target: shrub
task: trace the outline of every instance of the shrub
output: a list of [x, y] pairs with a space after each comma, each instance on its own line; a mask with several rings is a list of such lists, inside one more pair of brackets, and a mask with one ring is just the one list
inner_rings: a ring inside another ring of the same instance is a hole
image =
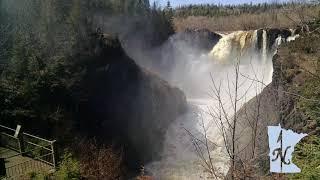
[[320, 138], [316, 136], [308, 136], [310, 137], [306, 137], [305, 142], [301, 143], [296, 146], [295, 151], [293, 155], [293, 161], [300, 169], [301, 167], [301, 173], [300, 173], [293, 175], [289, 175], [288, 178], [291, 179], [306, 179], [315, 180], [319, 178], [320, 176]]
[[122, 177], [124, 173], [124, 170], [122, 162], [122, 153], [115, 151], [111, 146], [99, 145], [94, 139], [89, 141], [83, 141], [79, 143], [77, 147], [78, 151], [77, 153], [79, 157], [80, 165], [80, 170], [81, 174], [84, 178], [91, 179], [104, 179], [109, 180], [118, 179]]
[[62, 158], [62, 160], [58, 168], [58, 170], [55, 174], [56, 179], [66, 180], [73, 179], [80, 179], [81, 175], [80, 174], [80, 165], [78, 160], [76, 160], [70, 152], [65, 152]]

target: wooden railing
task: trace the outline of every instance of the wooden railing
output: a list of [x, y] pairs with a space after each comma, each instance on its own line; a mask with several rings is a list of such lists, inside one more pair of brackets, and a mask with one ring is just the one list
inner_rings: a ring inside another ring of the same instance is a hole
[[1, 146], [12, 150], [18, 153], [8, 157], [4, 157], [7, 161], [18, 156], [23, 156], [31, 158], [31, 159], [23, 161], [6, 168], [6, 175], [9, 179], [15, 176], [19, 176], [27, 173], [34, 172], [54, 171], [56, 167], [55, 157], [54, 150], [54, 146], [55, 140], [51, 141], [26, 133], [22, 132], [19, 136], [15, 137], [14, 135], [16, 130], [2, 125], [0, 125], [0, 138]]

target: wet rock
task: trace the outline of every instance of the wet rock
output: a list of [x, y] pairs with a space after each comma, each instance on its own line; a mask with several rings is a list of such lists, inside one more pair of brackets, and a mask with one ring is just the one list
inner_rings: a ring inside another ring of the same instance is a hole
[[257, 49], [261, 50], [263, 45], [263, 31], [267, 32], [266, 33], [266, 41], [267, 48], [269, 52], [272, 51], [273, 46], [277, 38], [280, 36], [285, 39], [286, 39], [290, 36], [293, 35], [290, 29], [280, 28], [269, 28], [265, 29], [261, 29], [257, 30]]
[[277, 40], [277, 37], [281, 36], [283, 38], [287, 39], [292, 34], [290, 30], [288, 29], [283, 29], [273, 28], [269, 28], [271, 29], [266, 29], [267, 33], [267, 45], [268, 49], [272, 49], [273, 43], [274, 45], [276, 38]]

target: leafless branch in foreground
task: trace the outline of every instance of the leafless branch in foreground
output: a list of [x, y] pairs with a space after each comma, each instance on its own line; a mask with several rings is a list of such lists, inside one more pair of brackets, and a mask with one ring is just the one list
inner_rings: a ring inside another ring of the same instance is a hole
[[[191, 139], [192, 143], [195, 148], [196, 155], [199, 157], [202, 163], [202, 167], [210, 174], [211, 178], [219, 179], [222, 178], [222, 174], [218, 172], [217, 168], [215, 167], [212, 159], [211, 152], [210, 153], [211, 148], [209, 144], [209, 141], [207, 133], [208, 130], [207, 129], [205, 126], [203, 117], [202, 113], [200, 113], [201, 123], [201, 125], [200, 125], [203, 131], [204, 135], [204, 140], [202, 140], [198, 138], [192, 133], [189, 130], [185, 129], [186, 133], [187, 132]], [[215, 146], [217, 146], [216, 143]]]

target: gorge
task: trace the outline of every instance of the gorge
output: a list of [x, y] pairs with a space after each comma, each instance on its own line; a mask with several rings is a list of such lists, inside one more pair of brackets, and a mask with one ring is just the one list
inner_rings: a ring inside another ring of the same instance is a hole
[[[175, 41], [170, 40], [170, 47], [174, 47], [174, 59], [175, 65], [170, 75], [167, 79], [170, 83], [176, 85], [186, 93], [189, 105], [187, 113], [179, 118], [168, 128], [162, 154], [161, 160], [150, 163], [147, 167], [150, 172], [156, 177], [162, 177], [170, 179], [206, 179], [208, 176], [204, 170], [203, 164], [205, 163], [197, 151], [198, 148], [205, 152], [207, 147], [203, 143], [208, 139], [209, 143], [210, 152], [213, 164], [217, 172], [223, 176], [227, 174], [230, 162], [222, 135], [221, 126], [219, 126], [219, 122], [213, 114], [214, 108], [219, 109], [218, 103], [213, 94], [213, 83], [216, 83], [221, 89], [220, 95], [224, 105], [227, 115], [231, 117], [234, 116], [233, 101], [235, 94], [235, 89], [231, 87], [235, 82], [235, 73], [236, 63], [239, 62], [239, 82], [242, 86], [237, 89], [239, 101], [236, 111], [242, 109], [250, 99], [257, 97], [272, 80], [273, 66], [272, 59], [278, 47], [281, 43], [285, 43], [299, 36], [288, 29], [261, 29], [253, 31], [239, 31], [224, 35], [222, 37], [216, 36], [215, 40], [210, 42], [214, 49], [199, 48], [194, 41], [190, 47], [190, 39], [200, 39], [191, 34], [189, 29], [186, 33], [190, 35], [177, 40], [177, 35], [174, 36]], [[240, 124], [237, 129], [239, 137], [237, 144], [241, 145], [240, 141], [250, 141], [250, 137], [240, 137], [241, 132], [246, 128], [242, 126], [246, 121], [244, 117], [240, 117]], [[205, 30], [196, 30], [194, 33], [207, 31]], [[198, 140], [199, 146], [195, 146], [194, 142]], [[241, 148], [237, 147], [237, 151]], [[209, 157], [205, 160], [209, 161]]]
[[[319, 112], [320, 84], [319, 3], [271, 3], [228, 5], [190, 5], [183, 7], [171, 7], [170, 2], [164, 8], [145, 0], [79, 0], [65, 1], [39, 0], [27, 1], [1, 0], [0, 8], [0, 124], [13, 129], [19, 124], [26, 132], [55, 142], [55, 172], [18, 172], [25, 176], [53, 179], [144, 179], [184, 180], [213, 179], [255, 179], [274, 178], [269, 169], [267, 126], [281, 124], [282, 127], [309, 134], [311, 138], [297, 146], [296, 163], [304, 171], [296, 176], [300, 179], [317, 179], [320, 175], [319, 167], [320, 159], [320, 116]], [[29, 156], [39, 157], [44, 152], [36, 151]], [[0, 146], [4, 144], [0, 131]]]

